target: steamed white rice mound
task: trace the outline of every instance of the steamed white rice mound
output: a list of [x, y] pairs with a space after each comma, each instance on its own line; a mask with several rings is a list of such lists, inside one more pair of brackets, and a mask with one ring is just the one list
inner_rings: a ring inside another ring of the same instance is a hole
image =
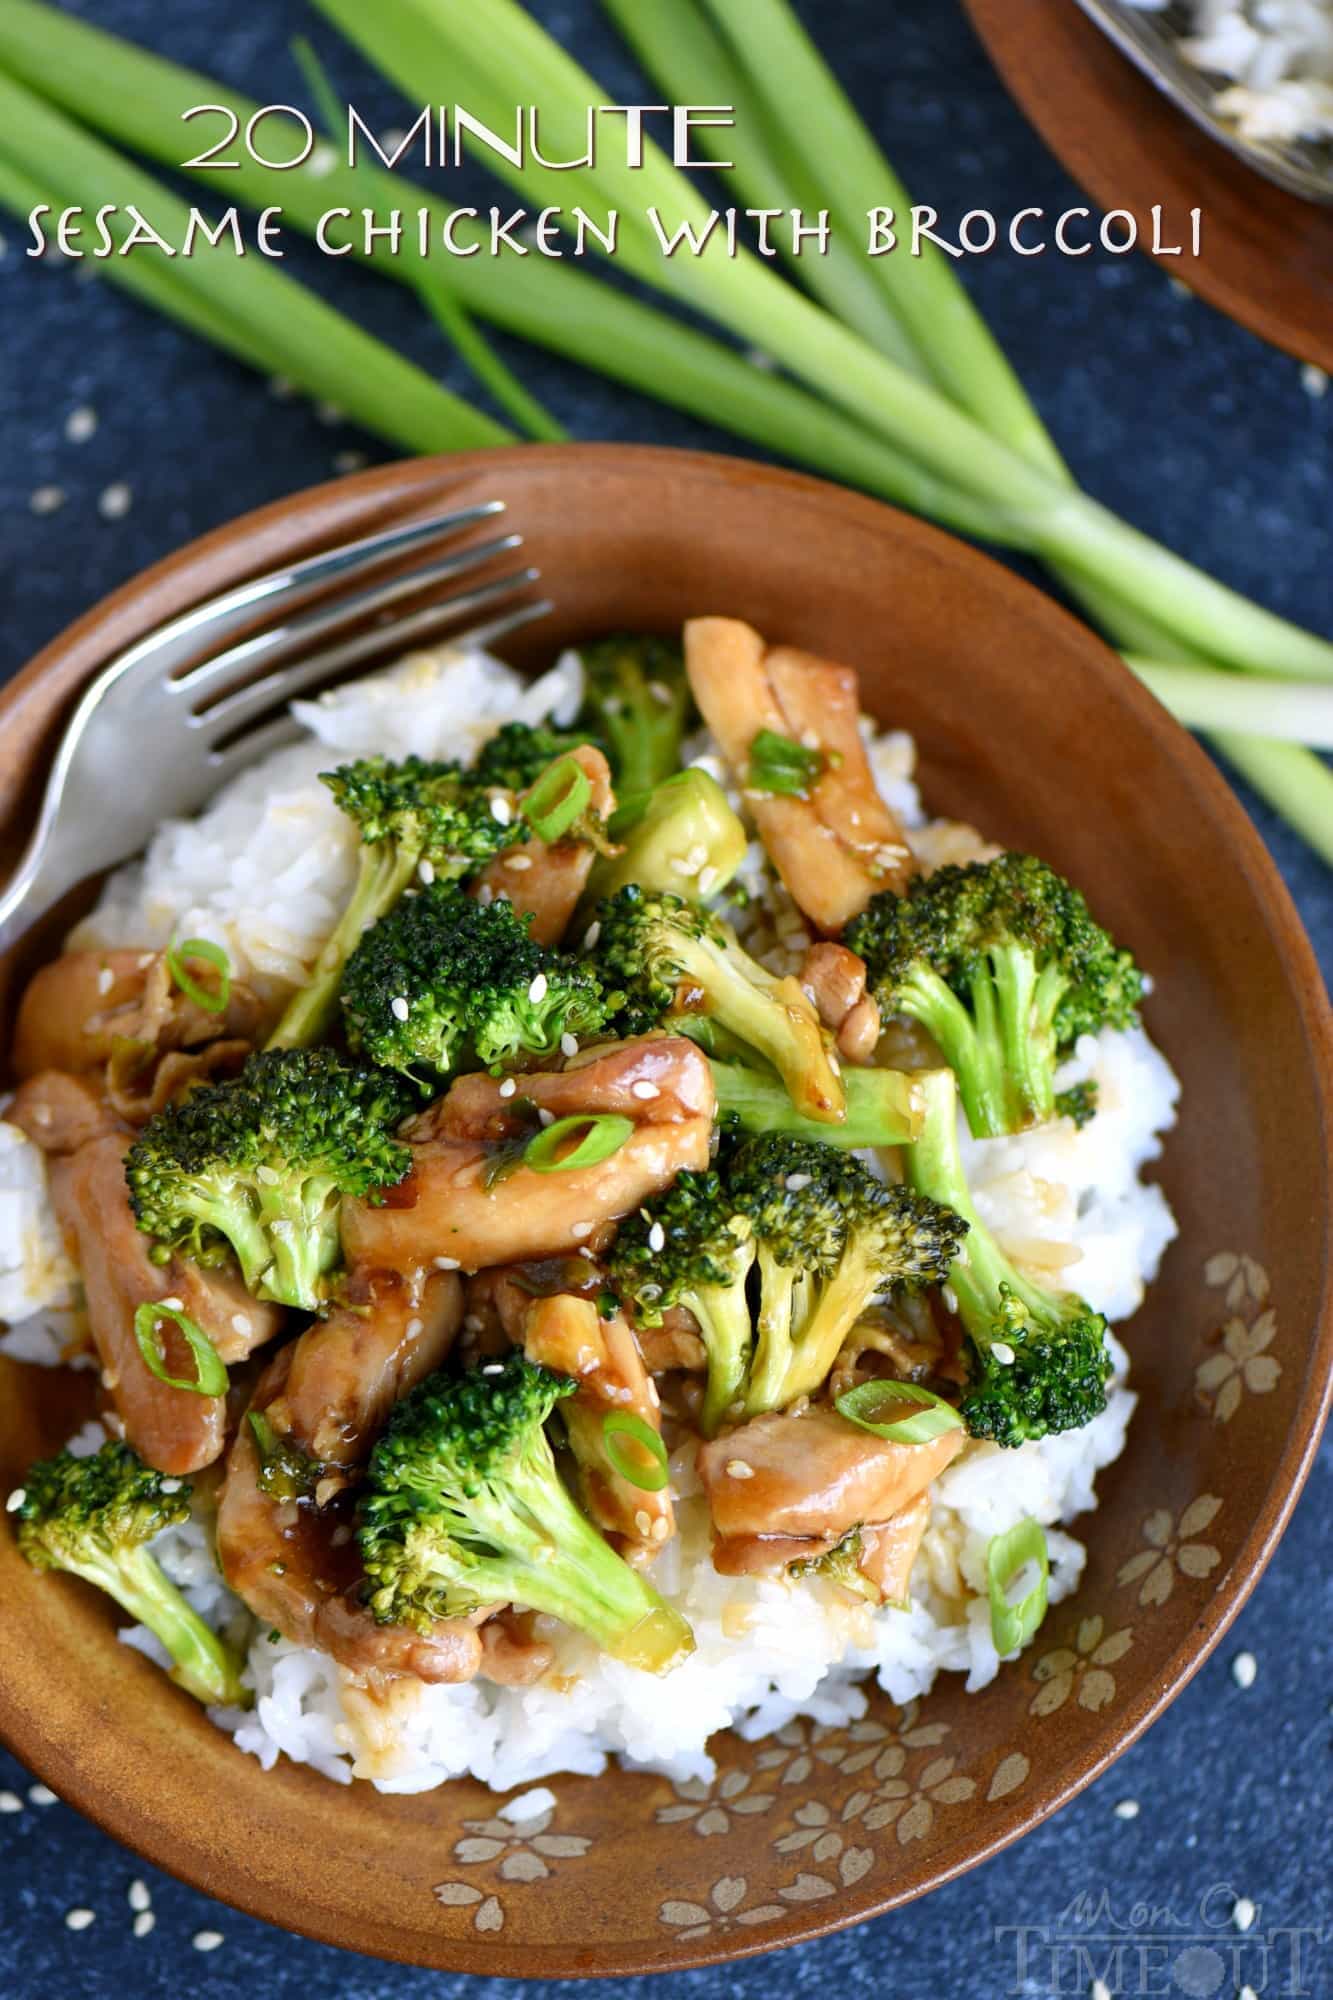
[[[852, 1603], [828, 1584], [719, 1576], [711, 1567], [707, 1515], [687, 1447], [672, 1464], [681, 1531], [650, 1572], [658, 1588], [693, 1624], [697, 1651], [663, 1680], [623, 1667], [553, 1621], [538, 1621], [558, 1655], [550, 1677], [533, 1689], [396, 1683], [388, 1699], [374, 1702], [326, 1656], [268, 1636], [223, 1584], [204, 1519], [165, 1532], [154, 1550], [203, 1617], [247, 1647], [253, 1709], [212, 1711], [214, 1721], [268, 1768], [283, 1754], [341, 1783], [363, 1776], [385, 1791], [420, 1792], [467, 1773], [504, 1792], [561, 1772], [600, 1773], [610, 1755], [682, 1779], [712, 1775], [707, 1739], [728, 1725], [757, 1738], [800, 1716], [835, 1725], [863, 1715], [872, 1676], [899, 1703], [926, 1692], [941, 1669], [966, 1673], [969, 1690], [984, 1686], [1000, 1667], [991, 1639], [984, 1556], [990, 1537], [1032, 1516], [1048, 1528], [1053, 1603], [1077, 1587], [1085, 1552], [1066, 1524], [1096, 1504], [1094, 1478], [1121, 1453], [1135, 1398], [1125, 1385], [1126, 1355], [1113, 1343], [1117, 1374], [1106, 1412], [1083, 1430], [1009, 1452], [971, 1444], [938, 1481], [907, 1611]], [[239, 778], [196, 821], [164, 823], [142, 861], [118, 872], [70, 942], [79, 946], [163, 945], [176, 935], [208, 935], [226, 949], [239, 975], [274, 991], [301, 977], [316, 955], [353, 880], [354, 839], [316, 774], [330, 764], [373, 752], [467, 757], [505, 719], [571, 721], [581, 698], [581, 667], [572, 653], [534, 685], [482, 654], [418, 653], [390, 672], [296, 708], [311, 736]], [[1085, 1037], [1060, 1082], [1096, 1079], [1099, 1111], [1080, 1132], [1067, 1120], [1015, 1138], [963, 1143], [977, 1206], [1011, 1254], [1049, 1282], [1075, 1287], [1114, 1321], [1133, 1313], [1176, 1230], [1163, 1194], [1141, 1178], [1174, 1120], [1178, 1082], [1145, 1032]], [[0, 1351], [53, 1365], [69, 1345], [74, 1285], [46, 1199], [43, 1158], [15, 1128], [0, 1124], [0, 1311], [10, 1324]], [[802, 919], [754, 842], [726, 908], [752, 949], [786, 971], [809, 942]], [[965, 858], [970, 831], [923, 819], [910, 737], [891, 732], [869, 740], [878, 781], [923, 854]], [[713, 744], [700, 736], [687, 752], [726, 781]], [[135, 1627], [124, 1639], [164, 1664], [153, 1636]], [[80, 1434], [79, 1449], [94, 1450], [104, 1433], [94, 1424]]]

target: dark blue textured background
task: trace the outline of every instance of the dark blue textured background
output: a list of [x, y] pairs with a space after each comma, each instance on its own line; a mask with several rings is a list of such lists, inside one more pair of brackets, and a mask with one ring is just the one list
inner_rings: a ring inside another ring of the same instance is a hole
[[[915, 2000], [1009, 1992], [1086, 1994], [1091, 1974], [1066, 1956], [1056, 1974], [1033, 1963], [1023, 1984], [1002, 1926], [1050, 1924], [1078, 1894], [1109, 1896], [1122, 1919], [1140, 1903], [1188, 1916], [1211, 1889], [1253, 1900], [1258, 1919], [1233, 1958], [1184, 1961], [1168, 1953], [1125, 1990], [1147, 1993], [1286, 1993], [1284, 1954], [1255, 1942], [1283, 1926], [1321, 1932], [1333, 1919], [1328, 1791], [1333, 1611], [1325, 1526], [1333, 1500], [1333, 1461], [1327, 1448], [1275, 1563], [1228, 1641], [1153, 1733], [1065, 1812], [979, 1872], [882, 1921], [771, 1959], [667, 1982], [692, 1997], [843, 1990]], [[108, 286], [23, 257], [19, 226], [0, 216], [8, 247], [0, 258], [0, 671], [10, 673], [63, 624], [137, 569], [234, 514], [383, 453], [150, 317]], [[1333, 629], [1331, 394], [1139, 260], [1025, 261], [996, 254], [964, 274], [1088, 489], [1228, 581], [1325, 633]], [[286, 1936], [149, 1871], [62, 1805], [31, 1802], [29, 1776], [0, 1751], [0, 1994], [30, 2000], [116, 1995], [286, 1999], [314, 1990], [338, 2000], [481, 2000], [497, 1983], [390, 1968]], [[908, 0], [885, 9], [842, 0], [807, 0], [804, 11], [917, 196], [951, 216], [970, 206], [1061, 208], [1075, 192], [1007, 100], [952, 0]], [[310, 30], [359, 104], [391, 120], [396, 107], [296, 0], [81, 0], [74, 10], [271, 101], [299, 89], [286, 49], [291, 33]], [[536, 353], [522, 354], [523, 374], [577, 436], [733, 446], [698, 427]], [[465, 381], [405, 294], [355, 271], [299, 256], [288, 265], [460, 389]], [[1256, 814], [1329, 970], [1333, 963], [1331, 873], [1261, 809]], [[634, 77], [591, 0], [537, 9], [618, 95]], [[1333, 1992], [1333, 1939], [1308, 1945], [1303, 1992]], [[149, 1883], [156, 1928], [136, 1940], [126, 1891], [136, 1877]], [[65, 423], [77, 408], [97, 412], [93, 437], [72, 442]], [[1244, 1648], [1258, 1660], [1254, 1687], [1240, 1690], [1230, 1668]], [[96, 1912], [86, 1930], [65, 1927], [71, 1907]], [[40, 488], [60, 489], [53, 512], [33, 509]], [[199, 1932], [222, 1934], [212, 1953], [191, 1948]], [[422, 97], [452, 94], [423, 80]]]

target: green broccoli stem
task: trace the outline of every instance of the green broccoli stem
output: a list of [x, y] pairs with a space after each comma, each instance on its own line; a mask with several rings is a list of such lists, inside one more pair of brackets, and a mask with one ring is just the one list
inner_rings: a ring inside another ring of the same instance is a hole
[[328, 1038], [335, 1019], [344, 965], [367, 929], [394, 906], [414, 878], [420, 856], [420, 846], [382, 843], [361, 846], [357, 882], [345, 909], [303, 985], [293, 994], [266, 1045], [268, 1049], [311, 1046]]
[[997, 1136], [1010, 1130], [1010, 1093], [1006, 1074], [1004, 1042], [999, 1030], [993, 985], [984, 974], [973, 982], [971, 1012], [939, 975], [923, 964], [916, 966], [895, 993], [895, 1009], [920, 1023], [929, 1032], [957, 1077], [957, 1087], [975, 1136]]
[[339, 1228], [340, 1194], [332, 1181], [323, 1177], [310, 1177], [303, 1181], [295, 1201], [290, 1183], [260, 1184], [259, 1228], [269, 1245], [270, 1263], [258, 1280], [258, 1295], [301, 1310], [317, 1311], [322, 1299], [321, 1279], [342, 1257]]
[[817, 1287], [815, 1311], [809, 1316], [799, 1339], [792, 1343], [790, 1357], [774, 1401], [763, 1404], [764, 1408], [786, 1408], [801, 1398], [815, 1395], [826, 1379], [851, 1328], [876, 1293], [878, 1275], [853, 1238], [831, 1277]]
[[957, 1297], [960, 1315], [970, 1334], [1003, 1315], [1005, 1290], [1019, 1298], [1037, 1320], [1045, 1322], [1051, 1318], [1051, 1297], [1025, 1280], [1008, 1260], [978, 1214], [970, 1194], [959, 1147], [957, 1117], [958, 1094], [949, 1071], [937, 1071], [922, 1079], [927, 1104], [923, 1129], [917, 1141], [904, 1155], [908, 1185], [954, 1211], [970, 1226], [961, 1254], [950, 1267], [948, 1282]]
[[792, 1359], [791, 1329], [796, 1317], [796, 1291], [800, 1274], [797, 1267], [780, 1263], [762, 1243], [758, 1255], [761, 1285], [756, 1344], [745, 1396], [746, 1414], [753, 1416], [782, 1406], [783, 1387]]
[[[256, 1295], [273, 1261], [273, 1247], [254, 1209], [248, 1191], [237, 1192], [234, 1188], [217, 1189], [207, 1195], [203, 1187], [182, 1179], [175, 1197], [180, 1211], [192, 1217], [205, 1229], [217, 1232], [233, 1250], [237, 1258], [246, 1289]], [[211, 1262], [215, 1254], [210, 1246], [201, 1246], [204, 1252], [199, 1261]], [[169, 1253], [159, 1246], [154, 1259], [169, 1262]]]
[[725, 1029], [765, 1058], [779, 1074], [796, 1108], [825, 1127], [841, 1124], [847, 1103], [840, 1078], [833, 1069], [822, 1029], [812, 1006], [794, 979], [778, 980], [732, 940], [721, 946], [711, 939], [674, 932], [671, 941], [672, 958], [684, 983], [697, 986], [705, 997], [707, 1011]]
[[711, 1438], [742, 1397], [750, 1361], [751, 1324], [743, 1274], [730, 1286], [695, 1287], [680, 1299], [698, 1321], [708, 1360], [708, 1374], [700, 1420], [703, 1435]]
[[111, 1595], [134, 1620], [151, 1630], [172, 1657], [171, 1679], [205, 1705], [247, 1705], [251, 1697], [240, 1681], [241, 1661], [206, 1625], [144, 1547], [122, 1549], [113, 1556], [90, 1547], [76, 1558], [64, 1555], [61, 1566]]
[[488, 1589], [498, 1601], [507, 1600], [556, 1617], [589, 1635], [600, 1648], [624, 1664], [658, 1674], [694, 1647], [690, 1625], [665, 1602], [645, 1579], [622, 1560], [584, 1516], [553, 1470], [538, 1467], [534, 1474], [538, 1487], [529, 1504], [520, 1475], [507, 1505], [492, 1487], [491, 1500], [504, 1508], [498, 1538], [509, 1555], [482, 1558]]
[[1069, 985], [1062, 969], [1052, 964], [1038, 972], [1032, 953], [1021, 945], [1004, 945], [989, 952], [989, 979], [984, 971], [971, 983], [975, 1006], [980, 986], [992, 986], [1002, 1047], [1002, 1069], [1007, 1084], [1006, 1133], [1049, 1121], [1055, 1114], [1055, 1075], [1058, 1059], [1054, 1025], [1056, 1011]]
[[835, 1126], [800, 1113], [780, 1079], [743, 1063], [710, 1060], [719, 1116], [733, 1115], [748, 1133], [785, 1135], [815, 1140], [844, 1149], [859, 1149], [908, 1144], [921, 1127], [922, 1105], [916, 1076], [888, 1069], [853, 1067], [843, 1069], [842, 1082], [846, 1097], [846, 1119]]

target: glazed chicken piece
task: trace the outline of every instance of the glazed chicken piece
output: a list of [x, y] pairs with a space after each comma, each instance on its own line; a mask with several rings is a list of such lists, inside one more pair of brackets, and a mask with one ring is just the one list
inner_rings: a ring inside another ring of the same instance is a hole
[[798, 979], [816, 1007], [822, 1023], [835, 1034], [839, 1054], [850, 1063], [865, 1064], [871, 1060], [880, 1038], [882, 1024], [878, 1004], [868, 990], [865, 962], [843, 945], [824, 939], [812, 945], [806, 953]]
[[[259, 1483], [260, 1460], [250, 1423], [243, 1422], [231, 1446], [218, 1506], [217, 1541], [219, 1560], [227, 1582], [258, 1618], [297, 1644], [325, 1651], [350, 1672], [370, 1677], [411, 1675], [425, 1682], [456, 1683], [472, 1679], [481, 1666], [483, 1647], [476, 1628], [467, 1620], [441, 1620], [424, 1634], [407, 1627], [377, 1624], [358, 1596], [363, 1574], [352, 1529], [349, 1495], [320, 1512], [294, 1499], [280, 1499], [265, 1492]], [[256, 1408], [267, 1409], [286, 1389], [291, 1350], [283, 1350], [265, 1372], [256, 1395]]]
[[768, 1414], [699, 1447], [697, 1465], [717, 1535], [724, 1539], [765, 1535], [838, 1538], [858, 1525], [887, 1522], [925, 1490], [962, 1447], [965, 1433], [955, 1429], [920, 1445], [896, 1444], [856, 1427], [832, 1411], [815, 1407], [801, 1414]]
[[[71, 1256], [83, 1282], [91, 1331], [102, 1364], [103, 1376], [130, 1443], [150, 1465], [169, 1475], [189, 1474], [211, 1463], [222, 1451], [225, 1435], [225, 1400], [170, 1386], [154, 1377], [138, 1347], [134, 1324], [136, 1309], [145, 1302], [171, 1301], [203, 1330], [225, 1364], [240, 1360], [273, 1336], [284, 1318], [280, 1308], [250, 1299], [236, 1272], [228, 1268], [205, 1270], [180, 1257], [160, 1266], [149, 1259], [150, 1242], [136, 1227], [124, 1182], [124, 1135], [107, 1134], [52, 1162], [51, 1195]], [[164, 1319], [158, 1326], [167, 1372], [189, 1380], [196, 1372], [193, 1357], [177, 1326]]]
[[124, 1145], [131, 1135], [109, 1103], [99, 1082], [91, 1076], [73, 1076], [58, 1070], [45, 1070], [28, 1077], [17, 1089], [4, 1119], [22, 1130], [40, 1150], [50, 1155], [71, 1154], [87, 1143], [109, 1134], [120, 1133]]
[[[483, 903], [505, 897], [520, 914], [532, 913], [531, 936], [542, 945], [558, 945], [584, 891], [595, 856], [594, 848], [582, 839], [567, 839], [548, 844], [536, 838], [505, 850], [485, 866], [477, 876], [473, 892]], [[609, 767], [602, 751], [584, 744], [566, 754], [584, 770], [592, 787], [587, 809], [604, 821], [616, 806]]]
[[[131, 1043], [152, 1051], [183, 1050], [227, 1040], [253, 1044], [265, 1028], [265, 1011], [252, 990], [233, 980], [225, 1008], [215, 1012], [200, 1006], [175, 985], [163, 953], [124, 951], [68, 951], [41, 968], [28, 985], [19, 1008], [13, 1047], [13, 1067], [20, 1080], [50, 1068], [80, 1075], [108, 1063], [119, 1045]], [[186, 959], [187, 970], [206, 991], [217, 983], [217, 969], [201, 960]]]
[[275, 1432], [325, 1467], [347, 1467], [363, 1462], [396, 1401], [446, 1360], [462, 1318], [462, 1284], [454, 1273], [435, 1272], [412, 1279], [391, 1271], [355, 1272], [347, 1283], [345, 1302], [325, 1320], [315, 1322], [293, 1343], [284, 1388], [264, 1410]]
[[[609, 1453], [603, 1424], [608, 1413], [621, 1410], [638, 1418], [660, 1437], [660, 1404], [633, 1333], [622, 1314], [605, 1320], [593, 1299], [561, 1294], [524, 1301], [520, 1335], [527, 1358], [578, 1382], [577, 1392], [559, 1405], [578, 1472], [579, 1491], [584, 1510], [599, 1528], [617, 1538], [622, 1555], [651, 1555], [675, 1533], [674, 1511], [668, 1486], [651, 1492], [623, 1475]], [[623, 1433], [617, 1441], [617, 1456], [634, 1466], [641, 1449]]]
[[929, 1492], [921, 1492], [886, 1523], [863, 1526], [860, 1531], [861, 1549], [857, 1567], [874, 1586], [882, 1602], [901, 1605], [908, 1601], [911, 1572], [930, 1518]]
[[875, 785], [860, 732], [857, 676], [852, 670], [789, 647], [768, 648], [759, 634], [740, 620], [708, 617], [687, 621], [684, 632], [686, 668], [695, 701], [738, 779], [745, 787], [754, 737], [766, 729], [824, 755], [826, 761], [804, 798], [746, 791], [746, 799], [767, 851], [794, 900], [823, 932], [839, 932], [879, 890], [903, 891], [914, 867], [904, 832]]
[[[707, 1167], [715, 1102], [708, 1060], [684, 1037], [654, 1037], [595, 1049], [563, 1070], [527, 1074], [515, 1084], [477, 1073], [457, 1079], [445, 1096], [401, 1132], [413, 1147], [413, 1168], [378, 1207], [360, 1199], [343, 1202], [342, 1239], [349, 1266], [412, 1272], [440, 1259], [471, 1271], [598, 1247], [609, 1241], [617, 1221], [674, 1179], [680, 1169]], [[517, 1143], [539, 1130], [532, 1109], [555, 1120], [578, 1114], [620, 1113], [634, 1128], [617, 1151], [595, 1165], [562, 1171], [538, 1171], [523, 1164]]]

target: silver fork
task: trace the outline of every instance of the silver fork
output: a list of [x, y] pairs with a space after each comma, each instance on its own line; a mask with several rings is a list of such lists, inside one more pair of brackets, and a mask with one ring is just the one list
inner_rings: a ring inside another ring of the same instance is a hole
[[1188, 28], [1188, 11], [1174, 1], [1164, 9], [1147, 12], [1118, 0], [1076, 0], [1081, 9], [1124, 54], [1181, 110], [1223, 145], [1277, 185], [1310, 201], [1333, 203], [1333, 149], [1327, 142], [1303, 141], [1262, 143], [1244, 138], [1217, 113], [1214, 104], [1218, 82], [1183, 59], [1176, 44]]
[[[0, 895], [0, 953], [77, 883], [139, 851], [162, 820], [198, 811], [219, 786], [257, 758], [302, 734], [285, 707], [297, 695], [318, 691], [345, 668], [372, 660], [429, 634], [457, 643], [488, 644], [551, 610], [550, 600], [522, 596], [540, 577], [531, 565], [450, 592], [398, 618], [389, 607], [441, 584], [456, 585], [498, 557], [522, 548], [522, 537], [513, 531], [437, 554], [434, 547], [505, 511], [498, 501], [400, 524], [244, 583], [158, 628], [107, 664], [81, 697], [54, 758], [37, 824], [12, 880]], [[375, 570], [411, 552], [429, 556], [420, 566], [362, 584]], [[362, 586], [293, 615], [294, 609], [324, 588]], [[265, 622], [233, 645], [222, 644], [258, 618]], [[486, 621], [457, 627], [455, 621], [484, 610]]]

